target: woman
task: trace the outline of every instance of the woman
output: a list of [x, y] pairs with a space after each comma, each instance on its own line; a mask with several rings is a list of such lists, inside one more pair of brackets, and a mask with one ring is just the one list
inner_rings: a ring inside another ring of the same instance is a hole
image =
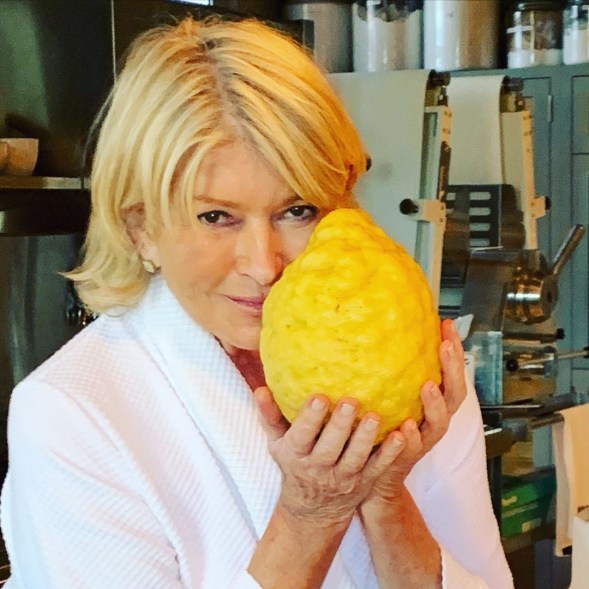
[[503, 589], [512, 586], [490, 505], [480, 412], [471, 386], [467, 394], [460, 343], [449, 322], [442, 323], [443, 396], [433, 382], [424, 383], [422, 394], [427, 419], [420, 428], [410, 420], [372, 452], [379, 416], [367, 415], [353, 428], [358, 407], [354, 399], [342, 399], [328, 419], [329, 401], [319, 392], [310, 399], [292, 425], [285, 423], [265, 386], [258, 350], [262, 302], [284, 268], [304, 247], [319, 218], [336, 207], [355, 206], [353, 187], [366, 165], [362, 144], [346, 113], [312, 60], [291, 41], [259, 23], [185, 22], [149, 32], [137, 41], [116, 84], [100, 132], [92, 172], [93, 207], [82, 266], [71, 275], [86, 306], [101, 316], [19, 385], [13, 394], [9, 424], [10, 466], [2, 497], [2, 526], [13, 569], [8, 588], [269, 588], [484, 587]]

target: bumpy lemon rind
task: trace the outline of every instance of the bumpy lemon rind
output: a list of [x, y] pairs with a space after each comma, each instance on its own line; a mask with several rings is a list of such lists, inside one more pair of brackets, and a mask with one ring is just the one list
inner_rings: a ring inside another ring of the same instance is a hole
[[329, 214], [317, 226], [305, 251], [286, 268], [282, 277], [272, 288], [264, 304], [260, 349], [267, 383], [285, 417], [290, 421], [294, 420], [304, 402], [311, 394], [323, 393], [334, 403], [345, 397], [354, 397], [360, 402], [360, 416], [367, 412], [375, 412], [381, 416], [379, 440], [409, 417], [419, 422], [424, 415], [419, 390], [427, 380], [441, 381], [438, 353], [440, 341], [439, 319], [427, 280], [421, 269], [404, 248], [392, 240], [362, 210], [340, 209]]

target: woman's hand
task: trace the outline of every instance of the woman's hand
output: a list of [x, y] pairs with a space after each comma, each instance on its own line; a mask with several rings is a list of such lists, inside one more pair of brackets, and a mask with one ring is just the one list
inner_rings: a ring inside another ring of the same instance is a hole
[[256, 390], [255, 395], [270, 442], [270, 451], [284, 474], [282, 502], [293, 515], [314, 517], [320, 513], [327, 518], [345, 517], [351, 514], [358, 504], [368, 499], [381, 498], [392, 500], [401, 492], [406, 477], [414, 466], [443, 436], [448, 428], [450, 419], [466, 396], [466, 384], [464, 376], [464, 355], [461, 342], [451, 320], [443, 320], [441, 327], [443, 340], [439, 350], [443, 377], [441, 387], [430, 381], [423, 386], [421, 396], [424, 407], [424, 420], [419, 428], [413, 419], [405, 421], [397, 431], [390, 432], [376, 452], [372, 453], [377, 431], [378, 416], [370, 413], [363, 416], [357, 428], [353, 428], [358, 408], [355, 399], [345, 399], [339, 402], [329, 420], [325, 423], [329, 410], [329, 400], [320, 394], [309, 399], [291, 426], [284, 418], [266, 386]]
[[379, 419], [377, 415], [368, 412], [354, 428], [357, 417], [358, 405], [354, 399], [343, 399], [338, 403], [329, 417], [329, 400], [323, 395], [312, 395], [291, 426], [283, 418], [268, 389], [264, 387], [255, 390], [255, 397], [262, 416], [262, 422], [269, 436], [269, 450], [283, 473], [283, 483], [279, 505], [296, 519], [323, 525], [349, 521], [359, 505], [369, 493], [375, 481], [389, 469], [403, 448], [404, 438], [399, 434], [390, 437], [373, 453], [373, 449], [378, 429]]
[[320, 587], [357, 509], [375, 481], [392, 463], [402, 447], [390, 442], [381, 445], [377, 452], [373, 452], [378, 426], [378, 416], [365, 415], [356, 426], [357, 402], [351, 399], [342, 399], [330, 414], [329, 400], [324, 395], [314, 395], [306, 403], [291, 425], [284, 419], [269, 390], [263, 386], [254, 392], [269, 439], [269, 450], [283, 473], [281, 494], [267, 527], [258, 543], [248, 569], [249, 573], [264, 587]]
[[432, 381], [427, 381], [420, 392], [424, 408], [424, 420], [419, 428], [413, 419], [405, 420], [397, 432], [392, 432], [387, 438], [396, 437], [401, 433], [406, 442], [400, 455], [377, 481], [367, 499], [379, 498], [391, 501], [402, 493], [405, 479], [415, 464], [441, 439], [448, 429], [451, 417], [458, 409], [466, 396], [466, 384], [464, 372], [464, 354], [462, 344], [451, 320], [447, 319], [442, 322], [442, 342], [440, 348], [440, 359], [442, 371], [442, 384], [440, 388]]

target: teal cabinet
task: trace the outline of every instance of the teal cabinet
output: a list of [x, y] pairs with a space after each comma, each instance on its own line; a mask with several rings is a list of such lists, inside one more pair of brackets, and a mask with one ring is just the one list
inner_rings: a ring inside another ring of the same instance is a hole
[[[575, 327], [573, 331], [573, 346], [576, 350], [587, 345], [589, 337], [589, 322], [587, 312], [589, 305], [589, 279], [588, 275], [589, 259], [589, 235], [586, 234], [584, 239], [579, 246], [572, 265], [572, 281], [571, 288], [575, 302], [572, 314]], [[577, 223], [583, 223], [588, 230], [589, 218], [589, 154], [579, 154], [573, 156], [572, 172], [573, 176], [572, 189], [572, 216]], [[586, 392], [589, 387], [589, 361], [585, 359], [575, 359], [573, 363], [573, 384], [578, 390]], [[586, 91], [589, 92], [589, 84]], [[589, 112], [587, 114], [589, 120]]]
[[572, 89], [573, 119], [572, 123], [573, 153], [578, 154], [589, 153], [589, 76], [580, 75], [572, 77]]

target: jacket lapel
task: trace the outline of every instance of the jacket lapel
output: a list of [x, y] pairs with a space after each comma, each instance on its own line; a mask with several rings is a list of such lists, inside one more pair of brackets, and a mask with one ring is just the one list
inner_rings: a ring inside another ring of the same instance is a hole
[[267, 438], [259, 422], [252, 393], [242, 376], [216, 339], [190, 319], [160, 277], [155, 277], [144, 299], [137, 310], [143, 324], [149, 345], [183, 405], [207, 441], [218, 461], [228, 483], [238, 492], [234, 494], [255, 536], [259, 538], [265, 529], [278, 497], [281, 477], [279, 470], [267, 451]]

